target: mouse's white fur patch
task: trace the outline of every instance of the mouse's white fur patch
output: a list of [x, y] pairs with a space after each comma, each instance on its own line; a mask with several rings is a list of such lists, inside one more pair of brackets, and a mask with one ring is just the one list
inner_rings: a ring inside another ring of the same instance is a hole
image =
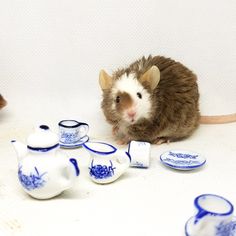
[[[112, 95], [114, 99], [113, 110], [115, 107], [115, 99], [117, 95], [118, 92], [124, 92], [128, 93], [131, 97], [133, 102], [133, 106], [132, 109], [134, 109], [136, 113], [135, 121], [136, 121], [141, 118], [149, 118], [151, 110], [151, 106], [150, 95], [148, 92], [137, 79], [134, 74], [129, 74], [129, 76], [128, 77], [125, 73], [115, 82], [113, 87], [112, 90]], [[124, 112], [124, 117], [123, 117], [126, 121], [130, 120]], [[141, 100], [138, 96], [137, 93], [141, 93], [142, 97]]]

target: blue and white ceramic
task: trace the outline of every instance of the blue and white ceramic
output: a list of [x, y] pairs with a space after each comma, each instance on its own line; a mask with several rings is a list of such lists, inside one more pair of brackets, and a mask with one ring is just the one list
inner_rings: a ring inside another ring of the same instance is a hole
[[[217, 232], [216, 233], [212, 235], [208, 235], [207, 236], [236, 236], [236, 217], [235, 215], [232, 219], [232, 221], [225, 225], [221, 226], [217, 228]], [[206, 236], [205, 234], [201, 235], [194, 230], [194, 221], [195, 217], [191, 217], [186, 223], [185, 228], [185, 235], [188, 236]]]
[[88, 169], [90, 178], [95, 182], [101, 184], [111, 183], [117, 179], [126, 171], [130, 164], [130, 158], [128, 153], [126, 152], [122, 152], [112, 145], [104, 142], [87, 142], [83, 144], [83, 146], [90, 154], [90, 159]]
[[164, 153], [160, 156], [160, 159], [163, 164], [169, 167], [180, 170], [192, 170], [198, 168], [202, 166], [206, 163], [206, 158], [201, 155], [197, 153], [189, 151], [183, 150], [172, 150]]
[[70, 144], [67, 144], [59, 142], [61, 148], [72, 149], [80, 147], [86, 142], [89, 141], [89, 137], [87, 135], [85, 136], [78, 141], [78, 142]]
[[199, 196], [194, 200], [194, 204], [197, 210], [197, 214], [188, 220], [185, 226], [185, 232], [186, 236], [236, 236], [236, 219], [233, 215], [234, 208], [231, 202], [224, 198], [220, 196], [212, 194], [204, 194]]
[[80, 140], [86, 137], [85, 136], [87, 135], [89, 129], [89, 125], [88, 124], [83, 122], [79, 122], [75, 120], [63, 120], [58, 123], [59, 129], [59, 140], [61, 145], [67, 146], [71, 145], [71, 146], [75, 145], [73, 146], [79, 145], [77, 144], [82, 141]]
[[27, 145], [17, 141], [13, 140], [12, 143], [17, 153], [18, 159], [18, 178], [25, 192], [26, 192], [33, 197], [39, 199], [46, 199], [51, 198], [72, 187], [76, 179], [79, 174], [79, 168], [76, 159], [72, 158], [69, 159], [59, 148], [58, 137], [57, 135], [50, 131], [49, 127], [45, 125], [41, 125], [35, 132], [28, 137], [27, 141]]
[[128, 152], [131, 158], [131, 161], [130, 166], [133, 167], [143, 168], [147, 168], [149, 167], [150, 157], [150, 143], [146, 142], [138, 141], [131, 141], [128, 146]]

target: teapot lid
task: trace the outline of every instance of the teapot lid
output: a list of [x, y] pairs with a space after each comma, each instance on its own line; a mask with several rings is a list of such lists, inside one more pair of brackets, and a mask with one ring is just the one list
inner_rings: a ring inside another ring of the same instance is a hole
[[36, 130], [35, 132], [28, 136], [27, 142], [28, 148], [49, 148], [57, 146], [59, 142], [59, 139], [57, 135], [51, 131], [49, 127], [46, 125], [40, 125]]

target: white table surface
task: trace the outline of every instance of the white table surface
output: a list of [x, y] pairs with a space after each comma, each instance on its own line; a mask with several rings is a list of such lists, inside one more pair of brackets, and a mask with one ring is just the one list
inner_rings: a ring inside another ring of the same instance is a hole
[[[236, 190], [235, 186], [236, 180], [235, 176], [236, 170], [236, 123], [221, 125], [201, 125], [195, 134], [188, 139], [180, 142], [151, 146], [151, 156], [150, 167], [147, 169], [129, 168], [127, 172], [114, 183], [103, 185], [93, 183], [88, 177], [88, 166], [89, 154], [82, 148], [68, 150], [62, 149], [70, 157], [77, 158], [81, 172], [74, 187], [55, 198], [48, 200], [36, 200], [27, 195], [22, 189], [17, 178], [17, 161], [15, 152], [9, 141], [14, 138], [24, 142], [26, 137], [32, 130], [32, 126], [21, 121], [8, 121], [4, 115], [0, 127], [1, 133], [0, 148], [1, 152], [0, 165], [0, 235], [38, 236], [49, 235], [81, 235], [85, 236], [104, 235], [139, 235], [184, 236], [184, 224], [195, 212], [193, 201], [196, 196], [205, 193], [212, 193], [224, 196], [236, 205]], [[207, 160], [206, 165], [201, 169], [189, 171], [177, 171], [164, 166], [159, 159], [161, 153], [172, 149], [184, 149], [196, 151], [205, 156]], [[110, 135], [101, 137], [91, 128], [90, 133], [90, 140], [104, 140], [114, 144], [114, 141]], [[52, 129], [56, 132], [56, 125], [52, 125]], [[125, 149], [127, 147], [121, 146], [119, 148]]]

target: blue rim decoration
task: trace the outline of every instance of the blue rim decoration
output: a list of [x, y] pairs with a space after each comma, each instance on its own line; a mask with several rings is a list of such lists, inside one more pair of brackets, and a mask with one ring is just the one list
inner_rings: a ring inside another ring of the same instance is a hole
[[[231, 202], [223, 197], [218, 195], [212, 194], [203, 194], [195, 198], [194, 203], [195, 207], [199, 210], [200, 213], [203, 212], [201, 213], [203, 214], [199, 214], [199, 218], [197, 219], [196, 220], [196, 222], [193, 223], [196, 223], [197, 221], [199, 219], [200, 219], [204, 216], [208, 214], [210, 214], [216, 216], [226, 216], [232, 214], [234, 210], [234, 208]], [[202, 209], [202, 208], [199, 204], [199, 199], [201, 198], [205, 198], [208, 197], [213, 197], [224, 200], [225, 201], [229, 204], [230, 208], [230, 210], [228, 212], [224, 213], [219, 213], [203, 210]]]
[[184, 166], [180, 166], [172, 165], [168, 163], [166, 163], [161, 160], [164, 165], [165, 163], [165, 165], [175, 169], [179, 169], [184, 170], [184, 169], [188, 170], [197, 168], [203, 166], [206, 162], [206, 160], [202, 163], [198, 165], [192, 166], [187, 166], [189, 167]]
[[116, 149], [113, 145], [103, 142], [90, 142], [93, 143], [102, 144], [108, 146], [112, 148], [112, 151], [106, 152], [102, 152], [94, 150], [90, 148], [86, 145], [87, 142], [83, 144], [83, 148], [84, 147], [88, 150], [95, 153], [103, 155], [107, 155], [115, 153], [117, 151], [117, 147]]
[[186, 222], [185, 227], [185, 235], [187, 236], [191, 236], [188, 231], [188, 227], [187, 229], [188, 225], [192, 219], [194, 217], [192, 217]]
[[[186, 158], [191, 158], [191, 157], [195, 158], [201, 155], [194, 152], [189, 152], [192, 153], [197, 154], [195, 155], [179, 153], [174, 153], [175, 151], [181, 152], [182, 151], [175, 150], [173, 151], [169, 151], [162, 154], [161, 153], [160, 159], [163, 164], [169, 167], [180, 170], [190, 170], [198, 168], [202, 166], [206, 163], [206, 159], [203, 159], [205, 160], [201, 162], [199, 161], [198, 160], [199, 164], [191, 165], [179, 165], [181, 164], [177, 165], [168, 163], [166, 160], [164, 160], [163, 156], [167, 154], [168, 153], [173, 153], [175, 156], [176, 154], [179, 158], [188, 159]], [[181, 156], [178, 156], [179, 154]], [[187, 152], [189, 151], [184, 151]]]
[[[74, 128], [78, 127], [82, 125], [85, 125], [89, 127], [89, 125], [88, 124], [83, 122], [79, 122], [75, 120], [62, 120], [57, 124], [60, 126], [66, 128]], [[70, 122], [74, 122], [77, 124], [70, 126], [72, 125], [66, 125], [62, 123], [67, 122], [68, 121]]]
[[32, 147], [28, 145], [27, 148], [33, 151], [42, 152], [47, 152], [52, 150], [53, 149], [57, 148], [59, 145], [59, 143], [58, 143], [54, 145], [49, 147], [44, 148], [40, 147]]

